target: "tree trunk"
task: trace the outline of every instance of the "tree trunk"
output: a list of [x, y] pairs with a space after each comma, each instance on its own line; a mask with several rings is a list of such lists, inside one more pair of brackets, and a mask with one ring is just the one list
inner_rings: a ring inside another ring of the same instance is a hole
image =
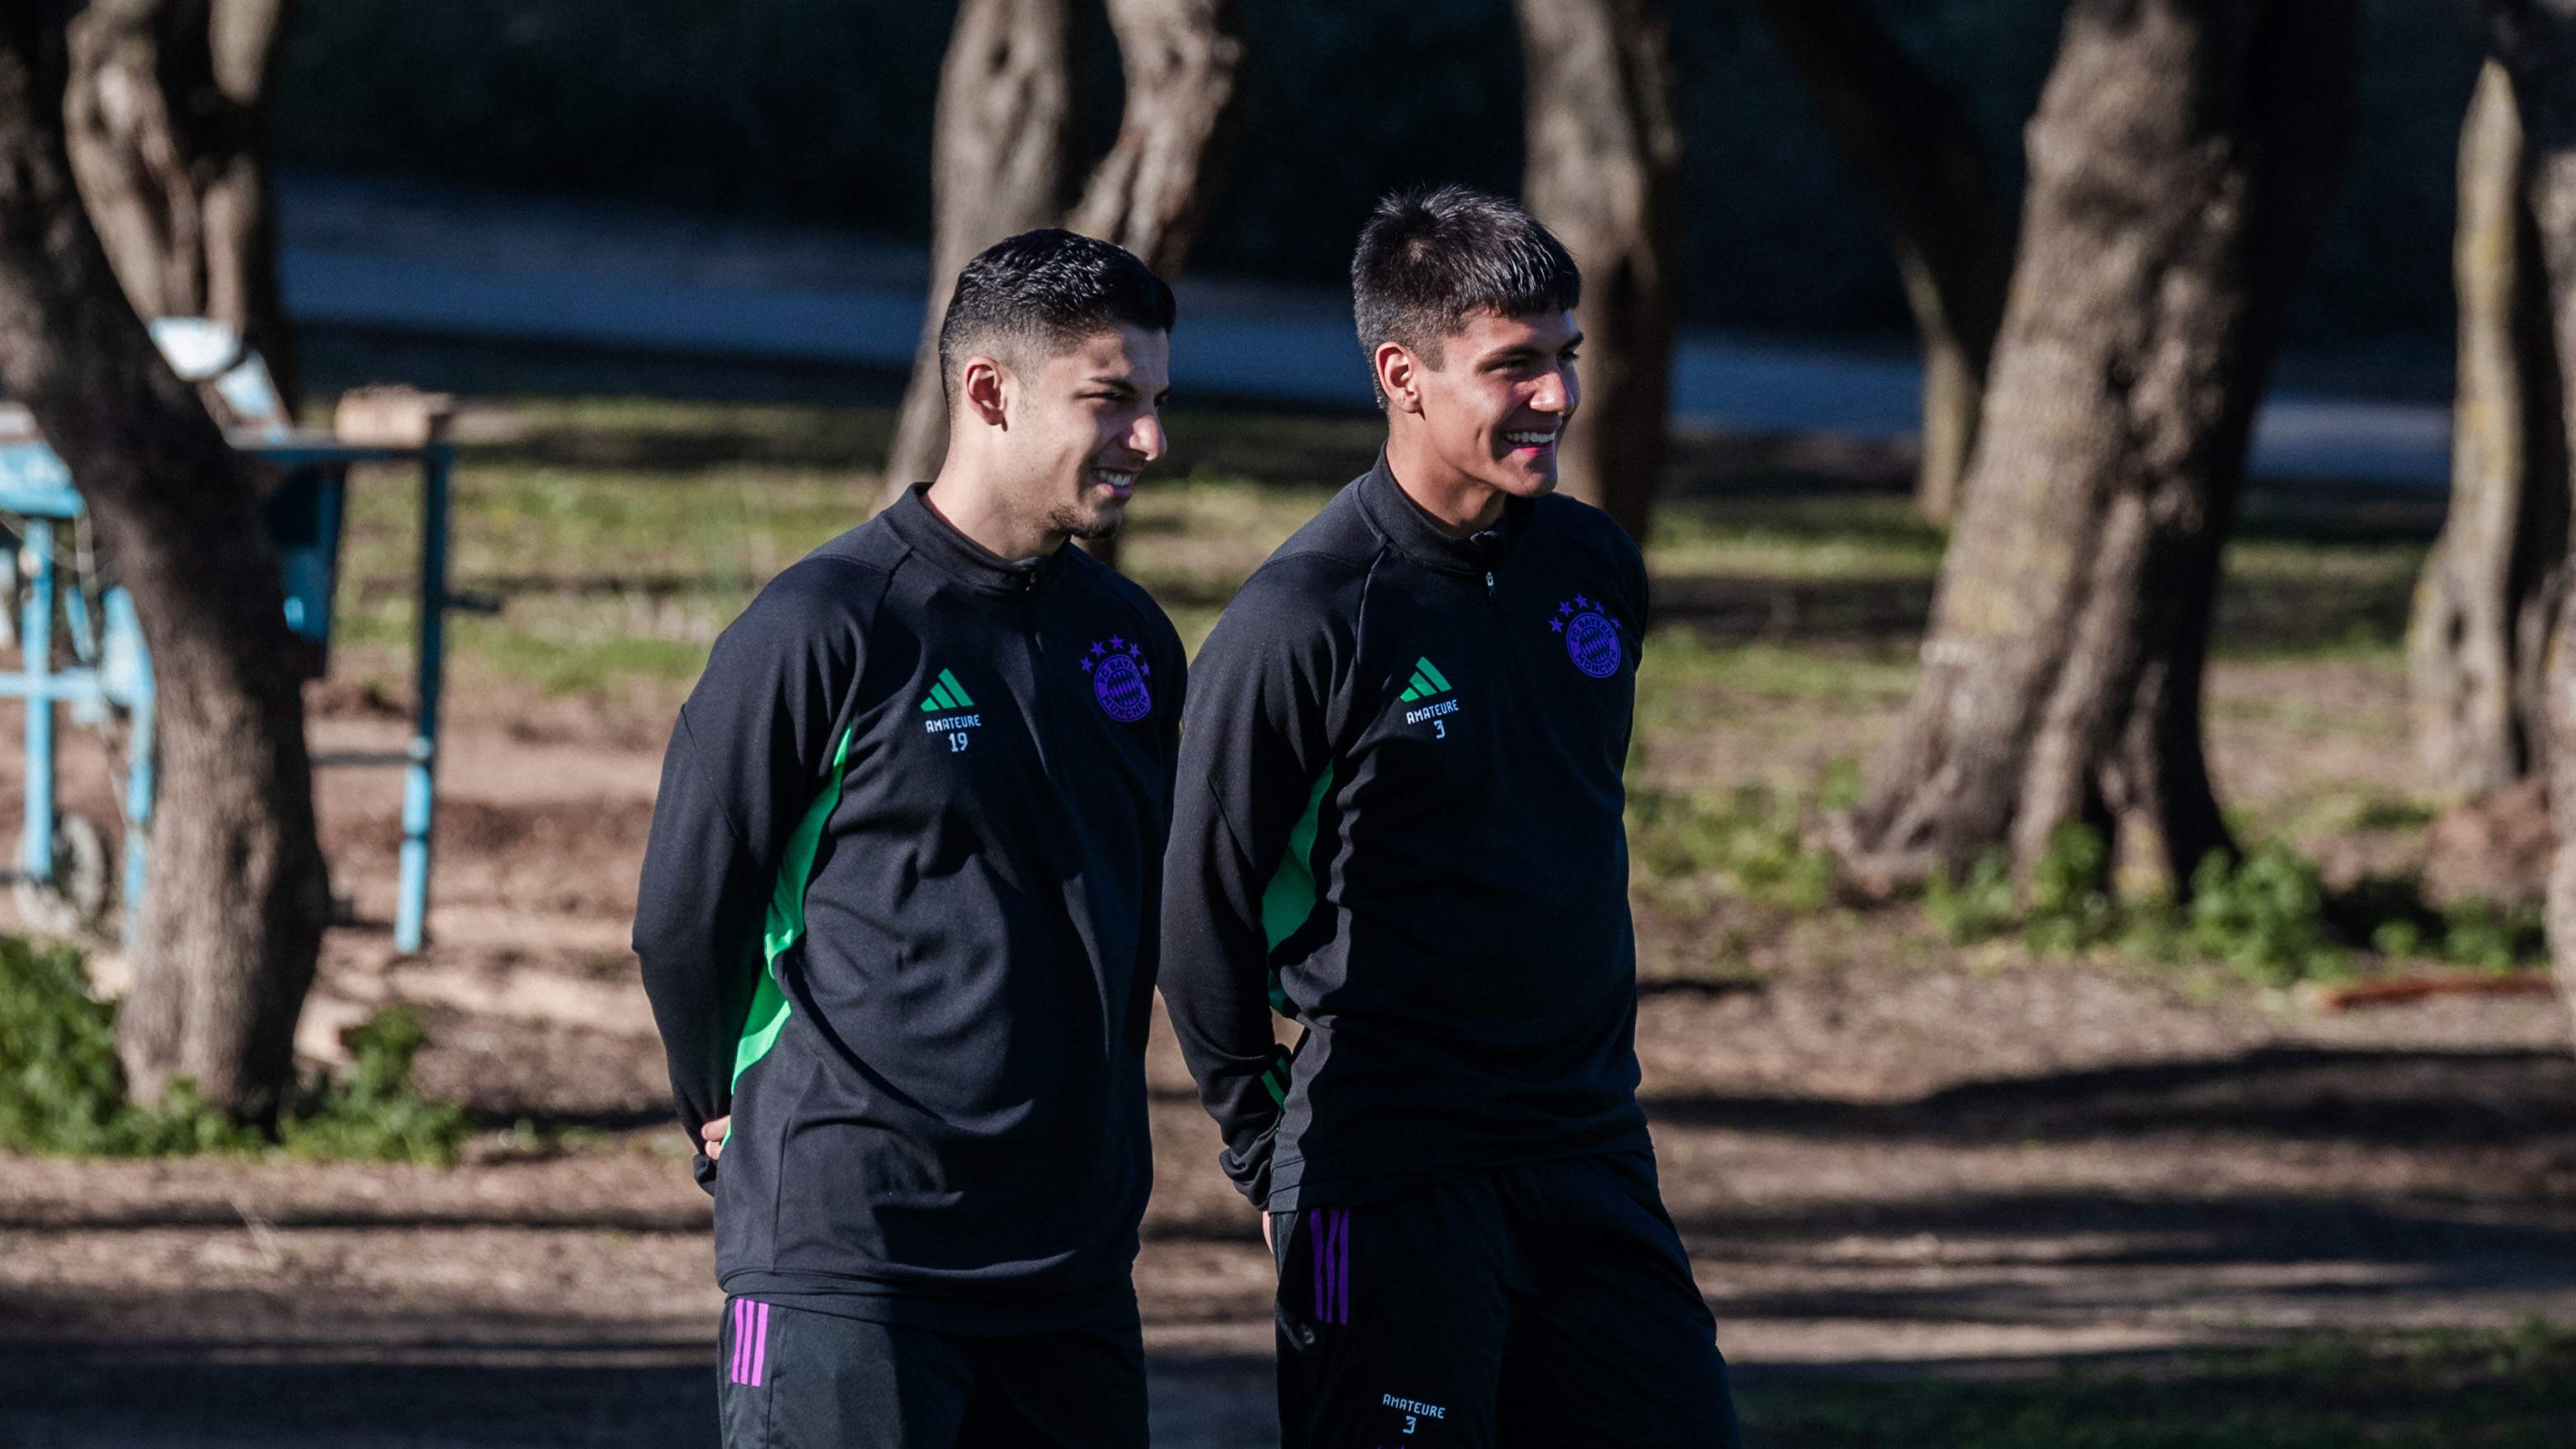
[[[1119, 137], [1089, 177], [1083, 195], [1064, 224], [1068, 229], [1125, 247], [1166, 280], [1179, 275], [1229, 152], [1240, 107], [1243, 48], [1234, 0], [1110, 0], [1106, 9], [1124, 61], [1125, 97]], [[1113, 568], [1117, 565], [1118, 535], [1082, 541], [1082, 547]]]
[[2255, 407], [2264, 389], [2294, 277], [2327, 207], [2351, 125], [2356, 19], [2351, 0], [2075, 0], [2029, 138], [2030, 173], [2020, 261], [1995, 358], [1974, 473], [1942, 572], [1920, 680], [1899, 738], [1867, 802], [1835, 823], [1838, 845], [1861, 878], [1885, 882], [1961, 867], [2001, 843], [2025, 878], [2061, 825], [2087, 820], [2113, 823], [2120, 855], [2183, 886], [2204, 853], [2234, 848], [2208, 782], [2200, 732], [2201, 684], [2222, 546], [2234, 518]]
[[1583, 272], [1583, 400], [1559, 447], [1560, 485], [1567, 493], [1604, 509], [1641, 544], [1646, 540], [1665, 457], [1676, 305], [1680, 141], [1667, 12], [1657, 0], [1516, 0], [1526, 81], [1526, 199], [1534, 215], [1561, 239]]
[[292, 0], [91, 0], [68, 24], [71, 72], [66, 95], [66, 129], [80, 191], [126, 295], [141, 316], [205, 316], [230, 324], [263, 356], [290, 411], [296, 395], [295, 347], [277, 282], [275, 205], [266, 155], [273, 86]]
[[1061, 206], [1070, 97], [1071, 10], [1066, 0], [962, 0], [941, 74], [934, 125], [932, 178], [934, 230], [924, 324], [886, 469], [886, 500], [891, 502], [913, 483], [934, 477], [944, 457], [947, 434], [946, 402], [937, 355], [938, 332], [958, 273], [979, 251], [1007, 237], [1055, 222]]
[[[948, 423], [936, 351], [937, 332], [958, 272], [979, 250], [1021, 231], [1054, 223], [1062, 187], [1064, 126], [1069, 114], [1067, 13], [1059, 0], [969, 1], [959, 17], [940, 91], [934, 174], [936, 235], [925, 325], [886, 474], [889, 503], [912, 483], [935, 475], [944, 457]], [[1108, 16], [1122, 55], [1126, 91], [1119, 135], [1062, 225], [1123, 246], [1166, 280], [1179, 274], [1212, 196], [1240, 109], [1242, 44], [1235, 0], [1108, 0]], [[1083, 548], [1115, 567], [1117, 539], [1083, 540]]]
[[1922, 349], [1924, 372], [1919, 508], [1934, 523], [1951, 523], [1973, 448], [1988, 367], [2010, 284], [2014, 243], [2012, 222], [1971, 121], [1952, 95], [1911, 57], [1872, 10], [1858, 0], [1755, 0], [1759, 10], [1844, 158], [1884, 214]]
[[292, 1032], [313, 969], [328, 906], [324, 864], [315, 837], [301, 703], [279, 577], [248, 472], [191, 391], [164, 364], [120, 287], [75, 190], [63, 130], [62, 22], [24, 5], [0, 18], [0, 384], [29, 407], [80, 485], [118, 579], [134, 594], [155, 668], [163, 785], [135, 953], [137, 984], [119, 1014], [119, 1049], [137, 1097], [151, 1100], [175, 1077], [190, 1077], [213, 1102], [250, 1121], [272, 1118], [293, 1075]]
[[1113, 243], [1137, 255], [1157, 275], [1168, 279], [1180, 274], [1228, 153], [1239, 108], [1243, 48], [1234, 0], [1108, 0], [1107, 12], [1121, 52], [1126, 88], [1120, 133], [1111, 150], [1094, 169], [1065, 227]]
[[2502, 787], [2538, 767], [2545, 739], [2540, 674], [2566, 557], [2569, 523], [2568, 447], [2559, 414], [2559, 389], [2540, 237], [2524, 196], [2522, 138], [2511, 82], [2501, 64], [2490, 61], [2475, 92], [2459, 148], [2459, 220], [2453, 255], [2459, 319], [2453, 474], [2446, 523], [2419, 581], [2407, 638], [2415, 745], [2425, 778], [2442, 796], [2467, 799]]
[[[2522, 126], [2526, 199], [2537, 224], [2546, 273], [2552, 336], [2557, 358], [2576, 358], [2576, 0], [2487, 0], [2494, 52], [2510, 76]], [[2561, 997], [2576, 1007], [2576, 726], [2576, 652], [2568, 647], [2576, 629], [2576, 590], [2561, 590], [2555, 636], [2546, 650], [2549, 809], [2558, 840], [2547, 895], [2547, 929]], [[2563, 426], [2576, 428], [2576, 367], [2560, 368], [2558, 409]]]

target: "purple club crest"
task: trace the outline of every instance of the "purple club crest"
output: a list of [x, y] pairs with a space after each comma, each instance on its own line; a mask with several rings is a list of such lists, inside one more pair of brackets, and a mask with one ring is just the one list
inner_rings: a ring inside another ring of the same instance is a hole
[[1549, 629], [1562, 637], [1570, 659], [1582, 673], [1597, 680], [1615, 675], [1624, 661], [1624, 650], [1617, 625], [1607, 616], [1601, 603], [1580, 594], [1559, 604], [1556, 618], [1549, 620]]
[[1113, 635], [1105, 644], [1095, 640], [1081, 664], [1091, 677], [1093, 694], [1104, 713], [1123, 724], [1142, 720], [1154, 706], [1147, 682], [1151, 669], [1140, 643]]

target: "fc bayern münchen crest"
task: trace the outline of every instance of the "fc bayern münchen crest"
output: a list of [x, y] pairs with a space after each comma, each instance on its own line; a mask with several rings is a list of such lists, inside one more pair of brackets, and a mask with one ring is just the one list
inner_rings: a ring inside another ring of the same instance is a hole
[[1094, 641], [1082, 666], [1092, 676], [1094, 697], [1107, 715], [1123, 723], [1132, 723], [1145, 717], [1152, 710], [1152, 700], [1146, 681], [1151, 672], [1140, 643], [1114, 635], [1105, 643]]
[[1580, 594], [1559, 604], [1556, 618], [1549, 621], [1550, 630], [1562, 636], [1571, 661], [1583, 674], [1596, 679], [1609, 677], [1618, 671], [1625, 655], [1617, 626], [1602, 610], [1603, 605]]

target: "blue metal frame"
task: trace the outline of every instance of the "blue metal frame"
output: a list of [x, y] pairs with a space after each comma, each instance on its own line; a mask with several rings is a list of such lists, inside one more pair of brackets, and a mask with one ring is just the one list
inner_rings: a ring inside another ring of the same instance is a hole
[[[26, 596], [21, 627], [22, 669], [0, 673], [0, 697], [28, 700], [26, 813], [16, 876], [50, 883], [54, 870], [55, 703], [73, 703], [77, 718], [99, 719], [108, 705], [127, 711], [132, 724], [125, 798], [124, 898], [130, 907], [144, 892], [155, 791], [154, 677], [131, 597], [121, 587], [105, 590], [95, 626], [77, 583], [61, 599], [77, 667], [55, 670], [52, 659], [57, 586], [53, 547], [57, 522], [78, 519], [85, 505], [58, 456], [42, 442], [0, 443], [0, 513], [21, 518]], [[281, 550], [292, 630], [305, 640], [327, 645], [341, 529], [341, 482], [349, 465], [365, 462], [417, 462], [422, 468], [421, 541], [414, 684], [416, 711], [412, 736], [403, 752], [315, 755], [314, 767], [399, 765], [405, 772], [395, 945], [405, 954], [422, 948], [428, 907], [446, 611], [478, 605], [449, 593], [447, 568], [452, 449], [440, 443], [416, 448], [358, 447], [329, 442], [288, 440], [239, 443], [244, 452], [286, 469], [325, 469], [311, 539]]]

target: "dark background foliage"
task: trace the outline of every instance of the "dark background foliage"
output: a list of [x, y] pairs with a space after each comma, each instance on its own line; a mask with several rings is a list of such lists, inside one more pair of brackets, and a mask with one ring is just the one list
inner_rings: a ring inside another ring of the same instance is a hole
[[[305, 0], [287, 60], [277, 142], [287, 164], [416, 174], [467, 184], [599, 195], [919, 237], [927, 228], [930, 107], [953, 4], [918, 0]], [[1343, 275], [1350, 238], [1376, 195], [1401, 184], [1452, 178], [1510, 191], [1521, 169], [1520, 70], [1509, 0], [1241, 0], [1252, 65], [1243, 140], [1195, 265], [1327, 283]], [[1688, 313], [1695, 322], [1757, 327], [1881, 331], [1904, 327], [1901, 295], [1876, 224], [1751, 10], [1733, 0], [1674, 5], [1676, 58], [1686, 79]], [[2476, 35], [2450, 0], [2368, 0], [2362, 122], [2343, 196], [2308, 277], [2295, 326], [2308, 343], [2447, 347], [2453, 147], [2479, 54]], [[2018, 184], [2019, 136], [2050, 61], [2062, 6], [2049, 0], [1880, 0], [1882, 10], [1925, 63], [1956, 87], [1989, 138], [2001, 174]], [[1109, 144], [1119, 102], [1115, 51], [1090, 0], [1079, 138], [1093, 153]]]

